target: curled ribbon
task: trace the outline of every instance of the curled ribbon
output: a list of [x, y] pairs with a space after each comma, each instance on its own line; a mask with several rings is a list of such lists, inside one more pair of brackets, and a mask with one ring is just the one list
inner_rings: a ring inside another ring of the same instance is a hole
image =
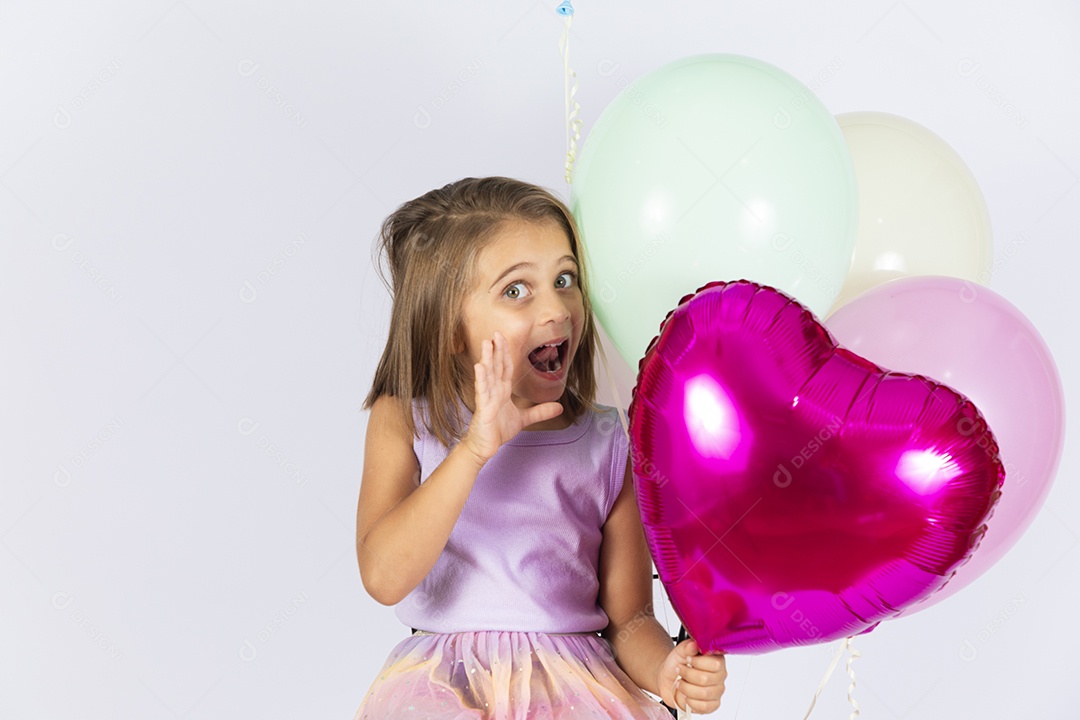
[[565, 86], [566, 137], [567, 151], [565, 166], [565, 179], [567, 184], [571, 184], [573, 164], [576, 158], [577, 142], [580, 137], [580, 129], [583, 121], [578, 117], [580, 106], [574, 98], [578, 85], [576, 73], [569, 66], [569, 33], [574, 11], [570, 1], [565, 1], [557, 9], [558, 14], [563, 15], [565, 19], [563, 33], [559, 45], [560, 53], [563, 57]]
[[813, 698], [809, 708], [803, 720], [808, 720], [819, 696], [825, 686], [844, 652], [851, 651], [846, 663], [846, 669], [850, 679], [847, 695], [847, 699], [854, 709], [848, 719], [854, 720], [858, 717], [860, 712], [858, 704], [854, 697], [855, 684], [855, 675], [851, 665], [855, 659], [861, 656], [860, 651], [853, 649], [853, 637], [848, 637], [843, 640], [838, 647], [826, 672]]

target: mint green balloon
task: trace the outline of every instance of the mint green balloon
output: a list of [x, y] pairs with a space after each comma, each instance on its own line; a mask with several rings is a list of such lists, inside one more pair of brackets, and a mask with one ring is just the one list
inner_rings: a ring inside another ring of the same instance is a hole
[[857, 223], [856, 185], [853, 164], [842, 133], [833, 116], [809, 89], [784, 71], [761, 61], [736, 55], [714, 54], [689, 57], [666, 65], [630, 84], [608, 105], [589, 134], [576, 162], [570, 203], [582, 234], [591, 285], [590, 295], [597, 318], [627, 363], [635, 369], [664, 318], [682, 299], [710, 281], [746, 279], [782, 290], [822, 318], [837, 298], [852, 261]]

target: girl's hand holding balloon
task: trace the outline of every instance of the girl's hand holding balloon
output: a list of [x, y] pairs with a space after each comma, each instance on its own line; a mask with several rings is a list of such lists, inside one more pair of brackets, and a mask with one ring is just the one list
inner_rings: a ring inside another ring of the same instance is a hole
[[724, 692], [727, 675], [725, 655], [702, 655], [696, 641], [691, 637], [677, 644], [660, 667], [657, 680], [663, 702], [670, 707], [699, 714], [711, 713], [720, 707], [720, 699]]
[[558, 402], [545, 402], [523, 410], [514, 404], [512, 395], [514, 370], [505, 337], [496, 330], [492, 339], [483, 341], [481, 362], [474, 364], [475, 408], [470, 425], [461, 442], [482, 462], [486, 463], [497, 451], [500, 446], [512, 438], [525, 427], [553, 418], [562, 413], [564, 407]]

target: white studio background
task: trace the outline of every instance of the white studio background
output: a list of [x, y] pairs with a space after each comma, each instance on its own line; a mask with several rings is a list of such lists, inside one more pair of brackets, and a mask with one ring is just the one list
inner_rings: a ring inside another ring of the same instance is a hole
[[[370, 258], [379, 222], [401, 202], [460, 177], [501, 174], [537, 182], [565, 195], [563, 79], [556, 0], [440, 3], [23, 2], [0, 3], [0, 74], [4, 89], [0, 154], [0, 423], [0, 718], [350, 718], [394, 645], [409, 631], [362, 589], [353, 546], [367, 412], [359, 411], [387, 333], [390, 304]], [[1080, 8], [1069, 0], [932, 2], [928, 0], [718, 2], [579, 1], [570, 43], [585, 137], [601, 111], [627, 83], [673, 59], [706, 52], [742, 53], [776, 65], [809, 84], [833, 113], [875, 109], [916, 120], [944, 138], [968, 163], [988, 199], [999, 262], [989, 284], [1039, 327], [1057, 361], [1072, 410], [1080, 406], [1075, 301], [1080, 215], [1080, 45]], [[857, 694], [865, 719], [1077, 717], [1080, 573], [1077, 426], [1072, 423], [1055, 487], [1029, 532], [990, 572], [951, 599], [857, 638]], [[835, 647], [831, 644], [729, 659], [730, 685], [718, 718], [802, 718]], [[819, 701], [813, 717], [846, 717], [846, 679], [841, 665]], [[613, 370], [625, 389], [633, 378], [625, 366]]]

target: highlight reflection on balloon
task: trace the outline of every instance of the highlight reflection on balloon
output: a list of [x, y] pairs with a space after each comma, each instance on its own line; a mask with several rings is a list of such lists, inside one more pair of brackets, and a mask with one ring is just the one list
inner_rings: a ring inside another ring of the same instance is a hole
[[741, 440], [740, 422], [737, 413], [728, 396], [720, 385], [708, 375], [702, 374], [690, 379], [686, 386], [684, 420], [694, 446], [702, 456], [729, 459]]
[[948, 481], [958, 476], [961, 471], [949, 454], [931, 450], [908, 450], [901, 455], [895, 470], [896, 476], [914, 491], [921, 495], [930, 495], [937, 491]]
[[708, 284], [671, 311], [642, 359], [630, 409], [635, 489], [649, 547], [674, 609], [704, 652], [758, 652], [825, 641], [864, 632], [938, 590], [978, 544], [1004, 475], [993, 437], [975, 406], [955, 391], [924, 377], [889, 372], [839, 346], [806, 308], [775, 289], [744, 281]]

